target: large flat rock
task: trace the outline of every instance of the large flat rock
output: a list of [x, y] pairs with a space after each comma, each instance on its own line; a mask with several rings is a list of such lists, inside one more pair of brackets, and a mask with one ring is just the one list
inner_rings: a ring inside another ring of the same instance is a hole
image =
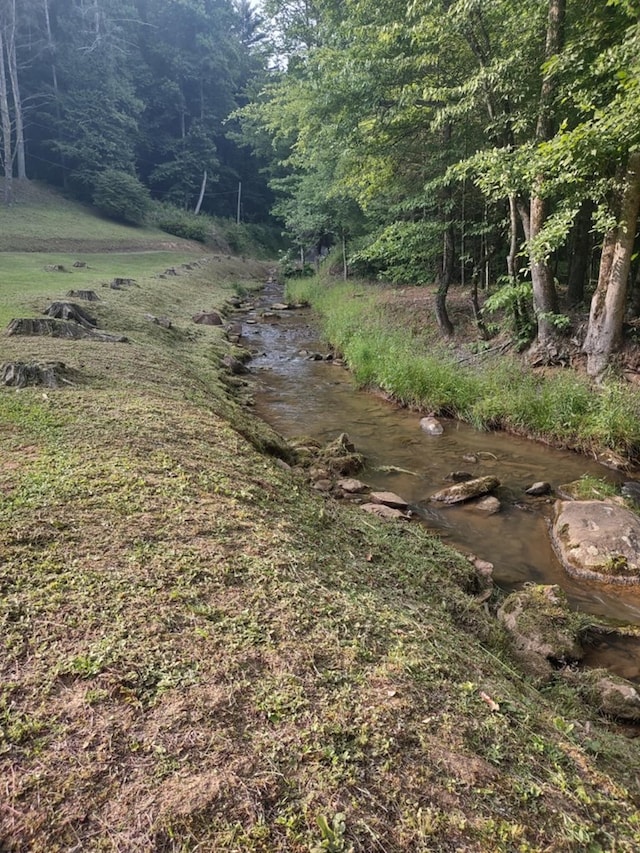
[[431, 501], [435, 501], [442, 502], [446, 504], [457, 504], [486, 494], [497, 488], [500, 484], [499, 480], [491, 475], [479, 478], [471, 479], [446, 488], [434, 494], [430, 498]]
[[555, 503], [552, 531], [552, 540], [557, 553], [566, 571], [572, 576], [618, 584], [640, 584], [640, 517], [624, 507], [602, 501], [559, 501]]

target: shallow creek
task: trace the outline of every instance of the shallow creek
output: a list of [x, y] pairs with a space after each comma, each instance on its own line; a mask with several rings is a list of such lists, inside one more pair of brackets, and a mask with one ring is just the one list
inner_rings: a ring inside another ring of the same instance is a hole
[[[250, 368], [255, 380], [256, 413], [287, 438], [306, 436], [326, 443], [345, 431], [369, 464], [358, 477], [375, 489], [395, 491], [413, 506], [421, 522], [463, 553], [472, 553], [493, 563], [495, 583], [507, 590], [528, 581], [559, 584], [577, 609], [623, 623], [640, 624], [640, 589], [612, 588], [572, 579], [562, 569], [551, 546], [547, 529], [554, 497], [531, 498], [524, 490], [538, 480], [550, 482], [552, 489], [588, 474], [617, 483], [626, 478], [590, 459], [502, 433], [480, 432], [460, 422], [443, 419], [444, 435], [430, 437], [419, 429], [420, 415], [357, 388], [348, 370], [331, 362], [311, 360], [299, 351], [327, 353], [309, 309], [274, 312], [262, 317], [259, 312], [282, 297], [269, 287], [260, 301], [262, 306], [244, 316], [242, 342], [254, 355]], [[429, 496], [448, 484], [444, 479], [451, 471], [466, 471], [476, 476], [495, 475], [502, 485], [495, 493], [502, 503], [502, 512], [488, 517], [469, 505], [445, 506], [428, 502]], [[604, 640], [590, 650], [586, 661], [589, 666], [605, 666], [626, 678], [640, 681], [640, 640]], [[463, 461], [471, 453], [478, 459], [474, 462]]]

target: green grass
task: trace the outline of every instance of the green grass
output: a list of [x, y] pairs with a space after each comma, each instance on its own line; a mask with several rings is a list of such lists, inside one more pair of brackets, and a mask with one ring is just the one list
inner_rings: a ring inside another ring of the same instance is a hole
[[[101, 285], [108, 284], [114, 277], [142, 278], [195, 259], [199, 256], [190, 251], [181, 253], [150, 251], [146, 252], [80, 253], [18, 253], [0, 252], [0, 279], [2, 286], [0, 305], [0, 327], [4, 327], [15, 316], [34, 316], [46, 308], [47, 302], [64, 298], [67, 291], [73, 289], [94, 289], [101, 298], [106, 294]], [[46, 271], [45, 267], [51, 265], [63, 265], [65, 272]], [[87, 268], [73, 268], [75, 261], [86, 262]]]
[[0, 251], [26, 251], [37, 250], [45, 241], [54, 251], [56, 241], [73, 242], [79, 245], [83, 241], [111, 247], [137, 245], [141, 248], [146, 244], [156, 243], [160, 240], [167, 241], [169, 236], [155, 228], [139, 228], [117, 223], [101, 216], [92, 208], [67, 198], [37, 182], [15, 182], [15, 202], [9, 207], [0, 204]]
[[[228, 310], [227, 299], [236, 291], [255, 288], [266, 273], [260, 264], [220, 258], [163, 280], [150, 268], [138, 269], [139, 288], [105, 292], [96, 309], [102, 326], [126, 333], [128, 345], [2, 336], [3, 359], [62, 360], [76, 371], [76, 384], [55, 390], [0, 388], [0, 751], [0, 848], [9, 851], [129, 850], [276, 853], [460, 850], [499, 853], [635, 851], [640, 844], [637, 771], [640, 745], [597, 716], [560, 678], [538, 690], [520, 671], [502, 629], [476, 598], [471, 564], [419, 525], [385, 523], [309, 490], [304, 471], [280, 465], [273, 455], [295, 459], [282, 440], [251, 415], [246, 386], [232, 386], [219, 361], [231, 349], [220, 329], [193, 325], [190, 314], [204, 306]], [[26, 282], [11, 308], [42, 297], [40, 281]], [[148, 312], [172, 318], [171, 330], [147, 321]], [[100, 270], [108, 279], [122, 262], [118, 256]]]
[[640, 398], [634, 389], [612, 380], [598, 389], [585, 377], [571, 370], [555, 370], [545, 374], [527, 370], [516, 356], [507, 355], [474, 357], [470, 348], [460, 344], [456, 349], [443, 343], [434, 327], [433, 319], [425, 313], [399, 323], [389, 311], [389, 292], [380, 287], [328, 282], [325, 278], [290, 280], [288, 287], [289, 299], [310, 301], [319, 313], [326, 338], [340, 350], [361, 385], [379, 387], [403, 404], [454, 416], [481, 429], [504, 429], [585, 452], [610, 450], [625, 458], [636, 459], [640, 456]]

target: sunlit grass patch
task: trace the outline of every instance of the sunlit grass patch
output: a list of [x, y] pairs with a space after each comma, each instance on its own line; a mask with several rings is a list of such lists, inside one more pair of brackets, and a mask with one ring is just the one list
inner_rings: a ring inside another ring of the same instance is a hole
[[378, 386], [403, 404], [456, 417], [482, 429], [505, 429], [582, 451], [610, 449], [631, 458], [637, 458], [640, 452], [640, 410], [636, 391], [613, 380], [601, 387], [596, 387], [585, 377], [571, 370], [533, 371], [524, 367], [516, 355], [484, 353], [473, 358], [468, 349], [445, 343], [434, 333], [433, 325], [418, 330], [413, 323], [401, 327], [395, 317], [385, 317], [388, 301], [382, 288], [357, 282], [333, 284], [324, 276], [287, 283], [292, 298], [307, 298], [319, 313], [326, 337], [343, 355], [361, 386]]

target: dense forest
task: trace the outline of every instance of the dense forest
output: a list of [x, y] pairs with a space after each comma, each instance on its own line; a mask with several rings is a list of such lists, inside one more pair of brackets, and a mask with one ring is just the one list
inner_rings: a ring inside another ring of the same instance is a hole
[[539, 362], [560, 362], [577, 311], [592, 309], [581, 339], [591, 376], [602, 376], [640, 310], [640, 262], [634, 248], [640, 197], [640, 5], [636, 0], [266, 0], [258, 10], [247, 0], [27, 0], [3, 0], [0, 33], [0, 109], [5, 173], [45, 179], [87, 198], [108, 194], [124, 178], [140, 181], [154, 197], [186, 208], [202, 210], [233, 217], [242, 185], [245, 217], [256, 221], [276, 214], [299, 247], [343, 246], [345, 271], [394, 282], [436, 285], [436, 315], [444, 336], [454, 331], [447, 309], [447, 293], [453, 283], [469, 288], [483, 333], [487, 328], [480, 309], [502, 309], [523, 347], [534, 343]]
[[[247, 83], [266, 65], [259, 49], [261, 19], [246, 0], [78, 0], [3, 0], [0, 9], [0, 106], [3, 171], [7, 177], [40, 179], [61, 187], [83, 200], [91, 200], [109, 184], [131, 193], [140, 181], [158, 200], [194, 210], [204, 185], [201, 210], [223, 216], [236, 216], [241, 183], [243, 218], [254, 222], [268, 218], [271, 198], [256, 158], [237, 141], [238, 126], [228, 117], [243, 102]], [[6, 181], [6, 202], [11, 200], [11, 181]]]

